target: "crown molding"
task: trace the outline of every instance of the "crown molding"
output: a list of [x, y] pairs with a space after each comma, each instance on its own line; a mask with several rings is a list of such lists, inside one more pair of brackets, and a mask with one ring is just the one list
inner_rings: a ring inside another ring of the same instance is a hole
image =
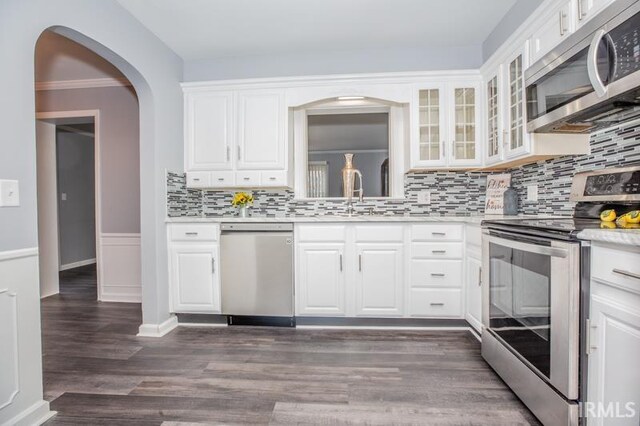
[[60, 90], [79, 89], [113, 87], [124, 87], [131, 86], [131, 83], [125, 78], [97, 78], [93, 79], [66, 80], [54, 81], [35, 82], [35, 91]]

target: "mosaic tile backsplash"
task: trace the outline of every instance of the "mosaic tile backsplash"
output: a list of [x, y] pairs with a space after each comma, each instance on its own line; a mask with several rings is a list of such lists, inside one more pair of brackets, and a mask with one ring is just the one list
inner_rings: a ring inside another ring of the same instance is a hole
[[[520, 196], [519, 213], [538, 214], [571, 215], [574, 206], [569, 200], [571, 179], [575, 172], [610, 167], [616, 167], [633, 164], [640, 164], [640, 120], [629, 124], [595, 133], [591, 137], [591, 155], [569, 156], [535, 163], [508, 170], [512, 175], [512, 182]], [[356, 209], [365, 211], [372, 206], [376, 211], [389, 215], [459, 215], [480, 214], [484, 212], [486, 172], [419, 172], [406, 174], [404, 180], [406, 200], [367, 200], [363, 203], [356, 203]], [[167, 172], [167, 188], [168, 216], [215, 217], [237, 215], [237, 210], [230, 205], [232, 191], [195, 190], [187, 189], [184, 173]], [[253, 216], [290, 216], [337, 215], [346, 213], [346, 203], [341, 200], [296, 200], [292, 190], [253, 190], [255, 201], [251, 211]], [[539, 188], [539, 200], [535, 202], [526, 202], [526, 186], [536, 184]], [[431, 205], [417, 205], [417, 197], [420, 190], [431, 190]]]

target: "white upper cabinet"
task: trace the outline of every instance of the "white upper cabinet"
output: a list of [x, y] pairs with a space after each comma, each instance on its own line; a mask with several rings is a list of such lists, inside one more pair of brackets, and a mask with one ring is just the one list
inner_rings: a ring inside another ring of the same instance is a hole
[[532, 64], [550, 51], [573, 32], [575, 27], [574, 18], [574, 9], [573, 7], [574, 1], [569, 1], [563, 4], [560, 9], [550, 14], [543, 24], [537, 27], [530, 39], [530, 58]]
[[462, 83], [421, 84], [416, 86], [413, 97], [411, 139], [411, 169], [419, 169], [476, 166], [480, 164], [479, 134], [478, 130], [479, 116], [479, 84], [476, 82]]
[[491, 77], [486, 84], [486, 126], [487, 131], [486, 148], [486, 160], [487, 164], [495, 163], [501, 160], [502, 156], [502, 138], [500, 109], [502, 105], [502, 101], [500, 97], [502, 95], [500, 67], [497, 72]]
[[276, 169], [284, 169], [285, 161], [285, 124], [286, 110], [284, 104], [284, 95], [282, 91], [265, 90], [239, 91], [238, 98], [239, 109], [238, 121], [237, 168], [245, 170]]
[[[185, 166], [188, 186], [193, 188], [240, 187], [284, 187], [289, 185], [287, 165], [288, 152], [286, 135], [287, 111], [284, 101], [284, 90], [277, 89], [233, 90], [191, 89], [185, 91]], [[282, 172], [274, 176], [275, 171]]]
[[451, 140], [451, 145], [450, 149], [444, 149], [448, 154], [448, 160], [450, 165], [467, 166], [479, 165], [479, 141], [480, 141], [478, 129], [479, 119], [479, 109], [475, 100], [479, 98], [479, 85], [475, 84], [468, 84], [470, 85], [452, 86], [449, 88], [450, 103], [452, 107], [449, 111], [451, 115], [449, 122], [449, 133]]
[[505, 75], [505, 88], [507, 99], [505, 103], [504, 126], [503, 132], [504, 138], [503, 142], [505, 147], [505, 157], [507, 158], [519, 155], [527, 151], [528, 147], [528, 134], [525, 130], [526, 125], [524, 112], [525, 106], [524, 69], [528, 64], [524, 63], [527, 57], [525, 53], [526, 48], [517, 51], [507, 62]]
[[577, 8], [576, 7], [578, 26], [582, 25], [588, 21], [597, 14], [603, 9], [615, 0], [575, 0]]
[[205, 92], [186, 97], [185, 103], [186, 170], [191, 171], [216, 170], [227, 170], [232, 168], [231, 155], [231, 148], [233, 144], [233, 92]]

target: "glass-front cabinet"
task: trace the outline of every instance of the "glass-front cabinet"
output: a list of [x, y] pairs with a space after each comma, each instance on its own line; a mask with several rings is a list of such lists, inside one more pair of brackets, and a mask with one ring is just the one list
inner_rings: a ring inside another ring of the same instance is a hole
[[502, 92], [499, 85], [499, 77], [500, 73], [498, 72], [491, 77], [486, 84], [487, 126], [486, 155], [487, 163], [494, 163], [501, 160], [501, 143], [500, 118], [499, 109], [501, 105], [500, 96]]
[[523, 51], [518, 51], [507, 63], [505, 87], [507, 96], [505, 116], [504, 134], [505, 138], [504, 142], [506, 150], [505, 156], [508, 158], [519, 155], [526, 152], [528, 147], [527, 135], [525, 129], [525, 122], [524, 107], [525, 103], [524, 90], [524, 68], [528, 65], [524, 63], [526, 56]]
[[478, 102], [480, 85], [473, 81], [468, 84], [447, 83], [436, 85], [419, 85], [414, 92], [414, 100], [412, 112], [412, 126], [411, 169], [420, 169], [476, 166], [480, 166], [479, 129], [479, 111]]

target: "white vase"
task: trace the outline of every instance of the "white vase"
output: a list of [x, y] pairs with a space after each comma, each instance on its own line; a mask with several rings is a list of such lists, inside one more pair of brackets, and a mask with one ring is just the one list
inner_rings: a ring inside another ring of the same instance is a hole
[[239, 208], [239, 216], [242, 218], [247, 218], [248, 216], [248, 208], [247, 206], [243, 206]]

